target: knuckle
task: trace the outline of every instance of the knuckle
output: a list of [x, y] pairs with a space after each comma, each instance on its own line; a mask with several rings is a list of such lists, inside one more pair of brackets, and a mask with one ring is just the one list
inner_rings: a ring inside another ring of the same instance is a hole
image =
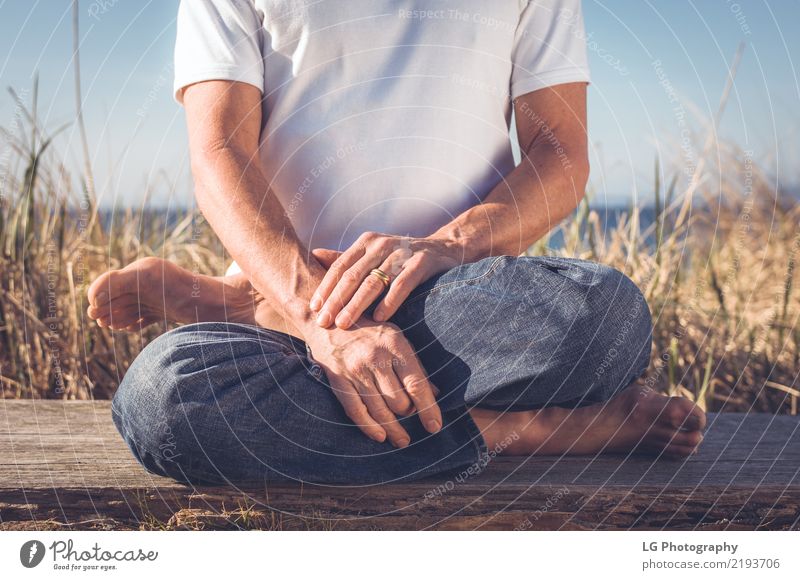
[[404, 416], [411, 414], [413, 409], [413, 405], [410, 400], [406, 397], [398, 396], [390, 400], [390, 406], [393, 412], [397, 413]]
[[394, 250], [396, 246], [396, 242], [392, 239], [387, 237], [383, 237], [376, 241], [379, 248], [385, 252], [383, 253], [390, 254]]
[[421, 266], [427, 255], [425, 250], [415, 252], [407, 258], [406, 263], [406, 268], [417, 268]]
[[396, 417], [392, 411], [387, 407], [382, 405], [374, 411], [373, 415], [382, 423], [390, 423], [394, 422]]
[[346, 271], [344, 267], [340, 266], [336, 266], [335, 263], [329, 270], [320, 286], [326, 292], [330, 292], [335, 286], [338, 281], [340, 281], [343, 275]]
[[356, 384], [356, 388], [359, 393], [368, 393], [372, 391], [371, 382], [369, 378], [371, 374], [368, 361], [361, 363], [355, 363], [350, 369], [350, 373]]
[[368, 243], [374, 240], [378, 237], [378, 233], [371, 231], [364, 231], [359, 237], [359, 242], [364, 243]]
[[379, 280], [376, 276], [371, 275], [366, 277], [364, 283], [369, 289], [374, 290], [382, 290], [384, 286], [383, 282]]
[[393, 311], [397, 309], [402, 303], [402, 288], [400, 288], [399, 291], [396, 291], [389, 294], [384, 298], [384, 302], [387, 308]]
[[415, 253], [409, 248], [400, 246], [399, 248], [397, 242], [394, 245], [394, 250], [392, 254], [392, 258], [402, 263], [406, 261], [412, 257]]
[[422, 395], [426, 393], [430, 390], [427, 381], [421, 377], [415, 376], [407, 379], [405, 383], [406, 390], [409, 395], [413, 397]]
[[399, 337], [393, 332], [388, 336], [386, 338], [386, 347], [390, 354], [391, 358], [395, 359], [396, 358], [401, 359], [401, 363], [408, 353], [403, 339]]
[[342, 258], [345, 256], [339, 256], [333, 263], [329, 269], [327, 273], [326, 278], [333, 279], [337, 278], [346, 271], [347, 268], [345, 260]]
[[360, 282], [363, 278], [360, 272], [354, 269], [349, 269], [341, 275], [341, 280], [347, 283], [352, 284], [356, 284]]
[[349, 405], [345, 407], [345, 413], [352, 421], [357, 422], [363, 422], [363, 421], [367, 415], [366, 410], [360, 405]]

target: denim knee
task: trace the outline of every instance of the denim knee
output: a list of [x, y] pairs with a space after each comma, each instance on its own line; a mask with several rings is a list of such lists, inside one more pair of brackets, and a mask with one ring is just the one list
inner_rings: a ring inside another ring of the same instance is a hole
[[592, 365], [592, 379], [604, 399], [609, 398], [627, 386], [647, 370], [650, 361], [653, 329], [651, 313], [643, 293], [633, 281], [621, 272], [607, 266], [602, 266], [596, 271], [598, 292], [591, 293], [589, 309], [591, 316], [600, 318], [590, 360]]
[[151, 473], [184, 481], [189, 480], [181, 461], [183, 455], [181, 448], [187, 436], [191, 438], [191, 433], [186, 433], [180, 420], [180, 399], [177, 388], [180, 379], [174, 368], [173, 359], [176, 352], [178, 339], [191, 337], [177, 335], [172, 331], [155, 339], [144, 348], [129, 367], [112, 400], [112, 418], [117, 429], [139, 463]]

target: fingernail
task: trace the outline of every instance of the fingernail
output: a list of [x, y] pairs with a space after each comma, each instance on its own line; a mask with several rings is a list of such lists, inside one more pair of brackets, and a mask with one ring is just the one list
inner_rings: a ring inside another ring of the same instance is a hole
[[100, 292], [96, 297], [96, 303], [101, 304], [105, 302], [108, 296], [107, 292]]
[[320, 309], [322, 305], [322, 300], [318, 296], [314, 296], [310, 302], [310, 309], [314, 311], [316, 311]]
[[373, 319], [380, 322], [384, 320], [384, 311], [380, 308], [379, 308], [374, 311], [373, 315]]
[[382, 443], [384, 442], [386, 438], [386, 434], [384, 433], [374, 433], [372, 436], [373, 440], [377, 442]]
[[401, 448], [407, 447], [410, 443], [410, 439], [406, 438], [401, 439], [396, 442], [396, 447]]
[[336, 323], [337, 327], [342, 328], [346, 328], [350, 326], [351, 322], [350, 317], [346, 315], [339, 315], [336, 320]]
[[331, 313], [324, 311], [320, 313], [317, 319], [317, 324], [323, 327], [329, 327], [332, 321]]
[[431, 433], [435, 433], [439, 431], [441, 427], [440, 423], [436, 420], [433, 420], [433, 419], [426, 422], [426, 429]]

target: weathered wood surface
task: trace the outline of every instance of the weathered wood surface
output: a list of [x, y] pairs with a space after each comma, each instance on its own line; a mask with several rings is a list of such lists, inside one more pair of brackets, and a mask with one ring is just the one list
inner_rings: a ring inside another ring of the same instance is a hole
[[0, 401], [0, 525], [4, 528], [133, 528], [157, 526], [169, 521], [171, 527], [250, 527], [368, 529], [800, 529], [800, 422], [797, 417], [730, 414], [710, 415], [707, 433], [699, 454], [682, 461], [620, 456], [495, 458], [482, 476], [441, 478], [405, 484], [365, 487], [278, 485], [255, 489], [185, 486], [146, 472], [133, 458], [111, 422], [109, 402]]

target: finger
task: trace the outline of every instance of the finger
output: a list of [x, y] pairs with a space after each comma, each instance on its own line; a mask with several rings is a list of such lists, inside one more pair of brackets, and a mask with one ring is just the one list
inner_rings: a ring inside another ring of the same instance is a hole
[[381, 263], [383, 257], [370, 251], [363, 256], [344, 273], [320, 308], [320, 316], [330, 315], [331, 319], [336, 319], [341, 311], [351, 300], [362, 285], [366, 284], [372, 289], [377, 288], [375, 282], [381, 283], [380, 290], [382, 291], [382, 282], [369, 274], [372, 269]]
[[414, 289], [422, 283], [425, 275], [421, 268], [417, 268], [410, 266], [404, 269], [392, 282], [387, 293], [381, 300], [376, 307], [373, 313], [373, 320], [379, 322], [383, 322], [390, 319], [409, 296]]
[[[392, 412], [402, 416], [407, 416], [412, 414], [415, 410], [413, 403], [405, 391], [404, 387], [391, 367], [385, 368], [383, 367], [374, 369], [374, 373], [378, 387], [387, 405]], [[389, 364], [395, 361], [392, 357]]]
[[419, 412], [420, 419], [427, 432], [436, 433], [441, 429], [442, 423], [441, 411], [435, 399], [434, 388], [417, 358], [415, 353], [409, 347], [395, 354], [399, 363], [395, 368], [395, 372], [402, 383], [406, 392]]
[[328, 313], [322, 311], [323, 306], [333, 290], [348, 271], [364, 254], [365, 250], [363, 248], [354, 246], [350, 248], [335, 260], [324, 276], [322, 281], [311, 298], [309, 306], [312, 310], [320, 312], [317, 321], [322, 327], [327, 327], [333, 322], [334, 317]]
[[386, 430], [374, 420], [359, 393], [350, 382], [340, 379], [332, 373], [326, 371], [332, 391], [343, 407], [345, 413], [358, 428], [367, 436], [377, 442], [382, 443], [386, 440], [387, 434]]
[[384, 428], [387, 434], [387, 437], [394, 446], [400, 448], [406, 447], [410, 442], [410, 437], [406, 431], [399, 423], [395, 415], [388, 407], [382, 395], [371, 381], [366, 379], [358, 381], [355, 386], [368, 410], [370, 416]]
[[333, 264], [342, 254], [342, 252], [324, 248], [319, 248], [312, 250], [312, 254], [327, 271]]
[[336, 316], [335, 323], [338, 328], [345, 329], [350, 327], [357, 320], [361, 317], [366, 310], [383, 292], [385, 288], [384, 282], [376, 276], [368, 274], [347, 304]]

